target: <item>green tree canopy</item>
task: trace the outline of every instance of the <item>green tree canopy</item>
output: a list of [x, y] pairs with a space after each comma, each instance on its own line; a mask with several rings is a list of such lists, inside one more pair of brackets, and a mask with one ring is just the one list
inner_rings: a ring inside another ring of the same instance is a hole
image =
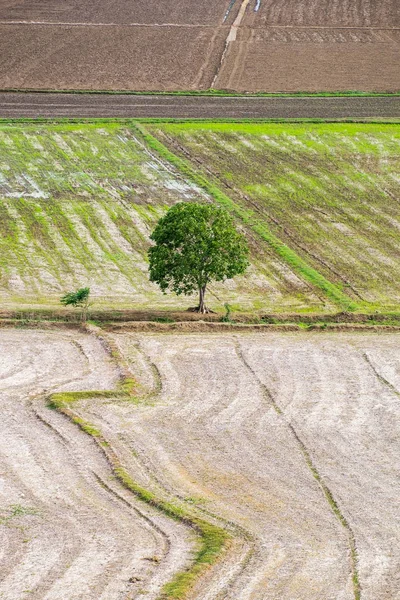
[[87, 288], [81, 288], [76, 291], [65, 294], [60, 300], [61, 303], [66, 306], [72, 306], [81, 309], [81, 318], [84, 323], [87, 317], [87, 313], [89, 308], [89, 304], [90, 288], [86, 287]]
[[150, 280], [157, 283], [163, 292], [169, 289], [177, 294], [192, 294], [196, 289], [199, 293], [199, 302], [198, 311], [203, 313], [208, 311], [205, 305], [205, 296], [207, 285], [212, 281], [222, 281], [244, 272], [248, 265], [248, 247], [244, 235], [237, 230], [231, 216], [226, 210], [211, 204], [187, 203], [180, 203], [173, 206], [159, 221], [150, 238], [156, 244], [149, 249]]

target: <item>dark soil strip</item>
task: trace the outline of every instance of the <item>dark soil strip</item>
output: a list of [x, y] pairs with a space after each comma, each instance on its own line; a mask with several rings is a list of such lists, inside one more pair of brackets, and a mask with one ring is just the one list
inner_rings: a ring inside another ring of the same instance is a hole
[[308, 467], [313, 476], [320, 486], [332, 511], [335, 515], [342, 526], [346, 531], [349, 543], [352, 577], [354, 593], [354, 600], [361, 600], [361, 589], [358, 572], [358, 556], [355, 538], [353, 531], [349, 523], [341, 511], [331, 491], [324, 481], [312, 460], [311, 455], [309, 451], [294, 427], [287, 418], [284, 412], [276, 401], [273, 395], [266, 385], [262, 382], [255, 371], [248, 362], [244, 355], [238, 339], [236, 337], [235, 342], [236, 353], [241, 361], [250, 372], [260, 387], [266, 400], [283, 419], [291, 432], [297, 443]]
[[62, 93], [0, 92], [0, 118], [70, 117], [75, 118], [146, 118], [197, 119], [292, 119], [345, 119], [400, 118], [400, 97], [365, 97], [361, 96], [335, 97], [220, 97], [149, 95]]
[[224, 17], [223, 22], [224, 23], [226, 22], [232, 10], [234, 5], [235, 5], [236, 0], [231, 0], [228, 8], [226, 12]]

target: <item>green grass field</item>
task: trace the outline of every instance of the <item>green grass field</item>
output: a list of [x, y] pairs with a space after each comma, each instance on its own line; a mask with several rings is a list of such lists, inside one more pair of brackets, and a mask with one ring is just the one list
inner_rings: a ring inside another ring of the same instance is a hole
[[395, 311], [400, 309], [400, 126], [385, 124], [164, 123], [144, 124], [109, 122], [103, 123], [14, 124], [0, 126], [0, 297], [3, 308], [57, 306], [61, 294], [79, 286], [90, 285], [97, 308], [184, 309], [195, 301], [164, 294], [148, 281], [146, 256], [150, 233], [158, 219], [175, 201], [215, 201], [229, 208], [248, 237], [252, 263], [247, 275], [211, 288], [209, 304], [219, 311], [227, 300], [235, 310], [277, 312], [332, 312], [338, 310]]
[[147, 126], [151, 132], [173, 152], [190, 161], [192, 165], [242, 208], [252, 211], [257, 216], [255, 231], [262, 223], [309, 265], [344, 292], [363, 310], [397, 310], [400, 304], [400, 129], [398, 125], [380, 124], [248, 124], [180, 123]]
[[[194, 299], [177, 298], [173, 293], [166, 296], [148, 282], [146, 256], [149, 243], [148, 237], [158, 218], [175, 202], [187, 200], [212, 201], [212, 197], [147, 145], [134, 125], [115, 123], [89, 124], [65, 124], [22, 124], [0, 127], [0, 299], [3, 308], [56, 306], [62, 293], [79, 286], [90, 285], [97, 307], [146, 309], [165, 308], [183, 309], [194, 304]], [[305, 281], [265, 243], [260, 243], [256, 234], [246, 225], [252, 253], [252, 265], [246, 275], [218, 286], [211, 286], [210, 305], [219, 311], [226, 300], [239, 310], [306, 311], [334, 310], [334, 306], [316, 287]]]

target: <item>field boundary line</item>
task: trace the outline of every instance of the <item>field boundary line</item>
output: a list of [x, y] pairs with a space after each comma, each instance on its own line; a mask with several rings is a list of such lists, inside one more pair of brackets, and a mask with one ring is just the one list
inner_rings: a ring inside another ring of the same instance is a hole
[[232, 42], [236, 41], [238, 31], [240, 27], [250, 0], [242, 0], [242, 2], [237, 15], [234, 21], [229, 30], [225, 43], [224, 49], [219, 63], [216, 70], [214, 77], [211, 84], [211, 88], [214, 88], [214, 84], [215, 85], [225, 61], [225, 58], [231, 43]]
[[270, 29], [274, 28], [279, 29], [300, 29], [304, 30], [308, 29], [325, 30], [359, 30], [396, 31], [400, 31], [400, 27], [389, 27], [367, 26], [331, 26], [295, 25], [280, 25], [266, 24], [261, 27], [257, 27], [243, 26], [245, 28], [253, 30], [264, 29], [266, 28]]
[[[325, 333], [350, 332], [382, 332], [389, 333], [400, 332], [400, 325], [385, 325], [344, 322], [337, 323], [331, 322], [310, 323], [304, 322], [273, 323], [263, 322], [261, 318], [259, 323], [245, 323], [238, 321], [233, 321], [228, 323], [219, 321], [184, 321], [168, 322], [146, 321], [140, 320], [123, 322], [119, 321], [115, 322], [111, 321], [102, 323], [102, 331], [115, 332], [149, 333], [154, 332], [170, 332], [186, 334], [191, 333], [211, 333], [228, 334], [234, 332], [279, 332], [302, 333], [306, 332]], [[76, 330], [80, 328], [79, 324], [68, 321], [41, 321], [13, 319], [0, 320], [0, 328], [25, 329], [62, 330]]]
[[[66, 117], [58, 116], [54, 117], [49, 116], [45, 117], [0, 117], [0, 128], [12, 128], [21, 124], [34, 126], [48, 124], [60, 124], [94, 125], [116, 123], [120, 124], [133, 125], [141, 124], [144, 125], [185, 123], [208, 124], [219, 124], [223, 123], [232, 124], [279, 124], [283, 123], [310, 124], [339, 124], [356, 123], [378, 125], [383, 126], [400, 125], [400, 118], [389, 117], [389, 118], [384, 117], [380, 119], [375, 117], [370, 118], [366, 117], [351, 118], [351, 117], [334, 119], [334, 118], [285, 118], [262, 118], [258, 117], [250, 118], [211, 118], [203, 117], [199, 118], [187, 117], [178, 118], [168, 117], [96, 117]], [[16, 106], [15, 110], [19, 110]]]
[[354, 532], [348, 521], [342, 512], [333, 494], [316, 467], [313, 461], [309, 450], [286, 415], [284, 410], [280, 407], [267, 385], [263, 383], [256, 372], [249, 363], [245, 357], [239, 341], [235, 335], [234, 341], [236, 352], [239, 358], [248, 371], [252, 374], [262, 391], [264, 396], [271, 405], [275, 411], [283, 420], [289, 429], [296, 441], [304, 458], [306, 464], [311, 473], [319, 485], [333, 513], [342, 526], [346, 531], [348, 539], [350, 554], [351, 573], [354, 593], [354, 600], [361, 600], [361, 588], [358, 571], [358, 554]]
[[262, 238], [286, 264], [290, 266], [299, 276], [324, 292], [325, 296], [347, 311], [355, 311], [359, 306], [335, 285], [312, 267], [291, 248], [285, 244], [274, 234], [270, 230], [267, 225], [260, 223], [256, 217], [254, 211], [241, 207], [225, 194], [213, 183], [197, 171], [188, 161], [173, 153], [144, 127], [138, 123], [132, 123], [133, 129], [139, 133], [149, 147], [174, 166], [186, 177], [205, 191], [219, 204], [225, 207]]
[[2, 88], [0, 93], [14, 93], [27, 94], [31, 93], [44, 94], [61, 94], [92, 95], [100, 94], [111, 95], [124, 95], [165, 96], [170, 96], [175, 97], [180, 96], [236, 98], [287, 98], [292, 97], [299, 98], [303, 97], [308, 98], [344, 98], [355, 97], [359, 98], [396, 97], [400, 97], [400, 91], [383, 91], [379, 92], [358, 90], [309, 92], [305, 91], [291, 92], [237, 92], [226, 89], [215, 89], [211, 88], [204, 90], [175, 90], [167, 91], [131, 90], [71, 89], [24, 88], [23, 88]]

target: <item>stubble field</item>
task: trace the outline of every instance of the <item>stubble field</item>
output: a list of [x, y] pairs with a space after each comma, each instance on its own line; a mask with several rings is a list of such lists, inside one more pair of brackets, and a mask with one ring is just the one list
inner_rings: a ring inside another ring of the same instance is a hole
[[[228, 531], [232, 542], [215, 567], [207, 570], [188, 596], [193, 599], [288, 600], [396, 600], [399, 596], [398, 532], [399, 356], [397, 335], [389, 334], [158, 335], [115, 334], [113, 340], [136, 379], [137, 401], [101, 397], [75, 402], [72, 410], [102, 436], [137, 483], [159, 497], [176, 502]], [[63, 416], [46, 407], [46, 396], [55, 390], [103, 389], [116, 386], [118, 372], [95, 337], [77, 333], [2, 330], [1, 374], [4, 433], [0, 437], [0, 448], [3, 456], [1, 528], [5, 579], [0, 585], [2, 599], [19, 600], [26, 589], [32, 599], [113, 598], [158, 598], [164, 581], [191, 564], [195, 542], [193, 532], [140, 503], [116, 482], [98, 447]]]

